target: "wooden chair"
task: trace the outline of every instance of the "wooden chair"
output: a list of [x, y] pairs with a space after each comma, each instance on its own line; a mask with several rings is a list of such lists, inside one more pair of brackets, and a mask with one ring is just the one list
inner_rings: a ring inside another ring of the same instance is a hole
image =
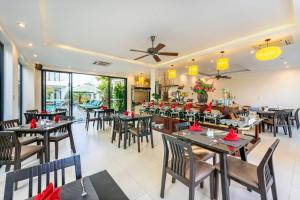
[[299, 112], [300, 108], [297, 108], [295, 112], [290, 118], [290, 119], [292, 123], [292, 125], [294, 125], [294, 121], [298, 130], [300, 126], [299, 116]]
[[[59, 146], [59, 142], [69, 137], [69, 133], [65, 126], [64, 128], [58, 130], [58, 131], [51, 134], [50, 133], [49, 142], [52, 143], [50, 142], [54, 143], [55, 147], [55, 159], [58, 159]], [[69, 121], [74, 120], [74, 117], [61, 115], [59, 116], [60, 120], [64, 120], [66, 121], [71, 120]], [[44, 142], [44, 138], [42, 137], [40, 137], [39, 140], [39, 142]]]
[[[4, 130], [9, 128], [16, 127], [20, 126], [20, 122], [19, 119], [12, 119], [14, 120], [0, 121], [0, 130], [4, 131]], [[36, 135], [32, 135], [28, 136], [24, 134], [23, 133], [23, 137], [19, 137], [18, 140], [19, 140], [21, 145], [26, 145], [31, 144], [37, 142], [38, 142], [38, 137]]]
[[120, 144], [124, 133], [125, 133], [125, 130], [123, 125], [118, 115], [114, 114], [116, 115], [111, 116], [113, 117], [113, 127], [112, 138], [111, 142], [115, 141], [116, 136], [117, 134], [119, 135], [118, 140], [118, 148], [120, 148]]
[[263, 127], [266, 123], [271, 129], [271, 132], [272, 130], [275, 138], [278, 132], [278, 128], [280, 127], [284, 128], [283, 129], [286, 136], [288, 131], [289, 137], [292, 137], [292, 133], [290, 121], [290, 117], [288, 112], [284, 111], [275, 111], [275, 112], [272, 118], [270, 119], [265, 119], [263, 122]]
[[211, 199], [216, 199], [216, 193], [218, 182], [217, 184], [218, 179], [215, 179], [215, 175], [216, 175], [214, 166], [213, 166], [208, 163], [195, 159], [191, 146], [189, 143], [179, 140], [176, 138], [162, 133], [162, 137], [164, 146], [164, 154], [163, 167], [160, 198], [164, 198], [165, 189], [166, 175], [168, 174], [172, 176], [172, 183], [175, 183], [176, 179], [181, 182], [185, 185], [189, 187], [189, 200], [194, 200], [195, 188], [207, 178], [210, 177], [210, 193]]
[[[262, 160], [258, 166], [251, 164], [247, 162], [234, 157], [228, 157], [228, 175], [230, 179], [235, 181], [255, 191], [261, 195], [261, 200], [267, 200], [267, 194], [270, 189], [272, 190], [273, 200], [277, 200], [278, 199], [277, 195], [276, 186], [275, 176], [273, 162], [273, 154], [279, 142], [278, 138], [270, 147], [264, 156]], [[216, 165], [217, 170], [220, 170], [220, 164]]]
[[146, 136], [146, 141], [149, 142], [148, 136], [150, 136], [151, 143], [151, 147], [154, 148], [153, 136], [152, 127], [152, 121], [153, 117], [151, 116], [147, 117], [142, 117], [138, 119], [137, 127], [128, 129], [129, 133], [129, 146], [131, 141], [131, 135], [133, 138], [134, 144], [135, 142], [135, 138], [137, 138], [138, 148], [138, 152], [140, 152], [140, 143], [144, 136], [145, 138]]
[[[86, 125], [85, 125], [87, 132], [89, 128], [89, 123], [92, 122], [93, 122], [93, 128], [96, 121], [97, 123], [97, 129], [97, 131], [99, 127], [98, 127], [99, 125], [98, 124], [100, 124], [99, 120], [101, 120], [100, 117], [99, 119], [97, 115], [96, 117], [96, 112], [92, 111], [94, 110], [87, 109], [86, 112], [87, 113], [86, 120]], [[93, 112], [94, 116], [92, 117], [91, 115]]]
[[102, 114], [100, 121], [102, 124], [102, 126], [101, 126], [104, 131], [105, 127], [105, 122], [109, 122], [109, 124], [110, 126], [113, 120], [113, 117], [112, 116], [114, 113], [115, 112], [114, 109], [107, 109], [103, 112], [103, 116]]
[[[205, 149], [196, 145], [192, 145], [192, 151], [195, 156], [195, 158], [200, 160], [202, 161], [206, 161], [212, 158], [213, 158], [213, 163], [215, 166], [216, 162], [216, 155], [215, 153]], [[188, 129], [190, 126], [190, 122], [181, 122], [183, 123], [179, 123], [175, 124], [175, 129], [176, 131], [180, 131]]]
[[37, 191], [39, 194], [42, 190], [42, 175], [46, 175], [45, 185], [47, 186], [50, 182], [50, 178], [51, 172], [54, 172], [54, 187], [58, 187], [58, 175], [59, 169], [61, 172], [61, 182], [63, 186], [65, 183], [65, 169], [74, 165], [75, 169], [75, 176], [77, 180], [82, 178], [81, 170], [80, 155], [70, 157], [59, 160], [56, 160], [51, 162], [23, 169], [12, 172], [7, 173], [6, 178], [5, 190], [4, 195], [4, 200], [13, 200], [13, 184], [19, 181], [28, 180], [29, 185], [28, 192], [28, 198], [33, 197], [33, 180], [36, 176], [38, 182], [37, 187]]
[[4, 131], [0, 131], [0, 165], [6, 165], [6, 172], [10, 170], [10, 166], [12, 165], [14, 166], [14, 170], [20, 169], [21, 167], [21, 162], [25, 160], [34, 155], [38, 155], [39, 159], [40, 159], [40, 163], [43, 163], [43, 156], [44, 146], [36, 145], [21, 145], [15, 132]]

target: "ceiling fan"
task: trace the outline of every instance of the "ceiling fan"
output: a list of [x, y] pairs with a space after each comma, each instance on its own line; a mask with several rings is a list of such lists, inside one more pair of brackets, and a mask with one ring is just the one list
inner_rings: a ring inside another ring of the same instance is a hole
[[154, 42], [156, 37], [155, 36], [151, 36], [150, 38], [152, 43], [152, 47], [148, 48], [146, 51], [131, 49], [129, 50], [132, 51], [137, 52], [146, 53], [146, 55], [144, 55], [134, 59], [134, 60], [138, 60], [148, 56], [152, 56], [156, 62], [160, 62], [161, 60], [159, 56], [157, 55], [168, 56], [178, 56], [178, 53], [170, 52], [160, 52], [161, 49], [165, 47], [165, 45], [161, 43], [159, 43], [155, 48], [154, 46]]
[[217, 74], [210, 74], [199, 72], [199, 74], [204, 76], [211, 77], [208, 79], [217, 79], [215, 80], [224, 79], [229, 79], [233, 78], [225, 74], [232, 74], [242, 72], [246, 72], [251, 70], [247, 69], [241, 69], [243, 70], [239, 70], [227, 72], [220, 74], [220, 72], [218, 69]]

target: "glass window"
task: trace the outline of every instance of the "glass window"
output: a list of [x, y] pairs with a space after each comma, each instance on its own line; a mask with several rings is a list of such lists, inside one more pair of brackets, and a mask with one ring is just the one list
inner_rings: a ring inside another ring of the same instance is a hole
[[111, 107], [117, 111], [122, 111], [126, 110], [127, 101], [126, 94], [126, 84], [125, 79], [117, 78], [111, 78], [110, 81], [111, 90], [110, 88], [111, 96]]

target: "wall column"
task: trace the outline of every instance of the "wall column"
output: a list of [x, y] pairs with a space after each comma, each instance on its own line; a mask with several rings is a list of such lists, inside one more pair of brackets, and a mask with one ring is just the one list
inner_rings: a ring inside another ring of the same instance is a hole
[[156, 74], [156, 69], [151, 69], [150, 74], [150, 83], [151, 91], [150, 95], [153, 95], [151, 94], [155, 93], [155, 88]]

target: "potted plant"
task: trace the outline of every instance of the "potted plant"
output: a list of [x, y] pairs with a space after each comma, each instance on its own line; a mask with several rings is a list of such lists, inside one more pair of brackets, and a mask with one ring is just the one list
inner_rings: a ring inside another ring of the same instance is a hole
[[213, 85], [214, 84], [208, 84], [203, 81], [203, 80], [200, 79], [196, 81], [194, 87], [192, 88], [193, 92], [197, 93], [197, 98], [199, 103], [204, 104], [206, 104], [208, 100], [208, 94], [206, 93], [211, 92], [213, 92], [215, 89]]

